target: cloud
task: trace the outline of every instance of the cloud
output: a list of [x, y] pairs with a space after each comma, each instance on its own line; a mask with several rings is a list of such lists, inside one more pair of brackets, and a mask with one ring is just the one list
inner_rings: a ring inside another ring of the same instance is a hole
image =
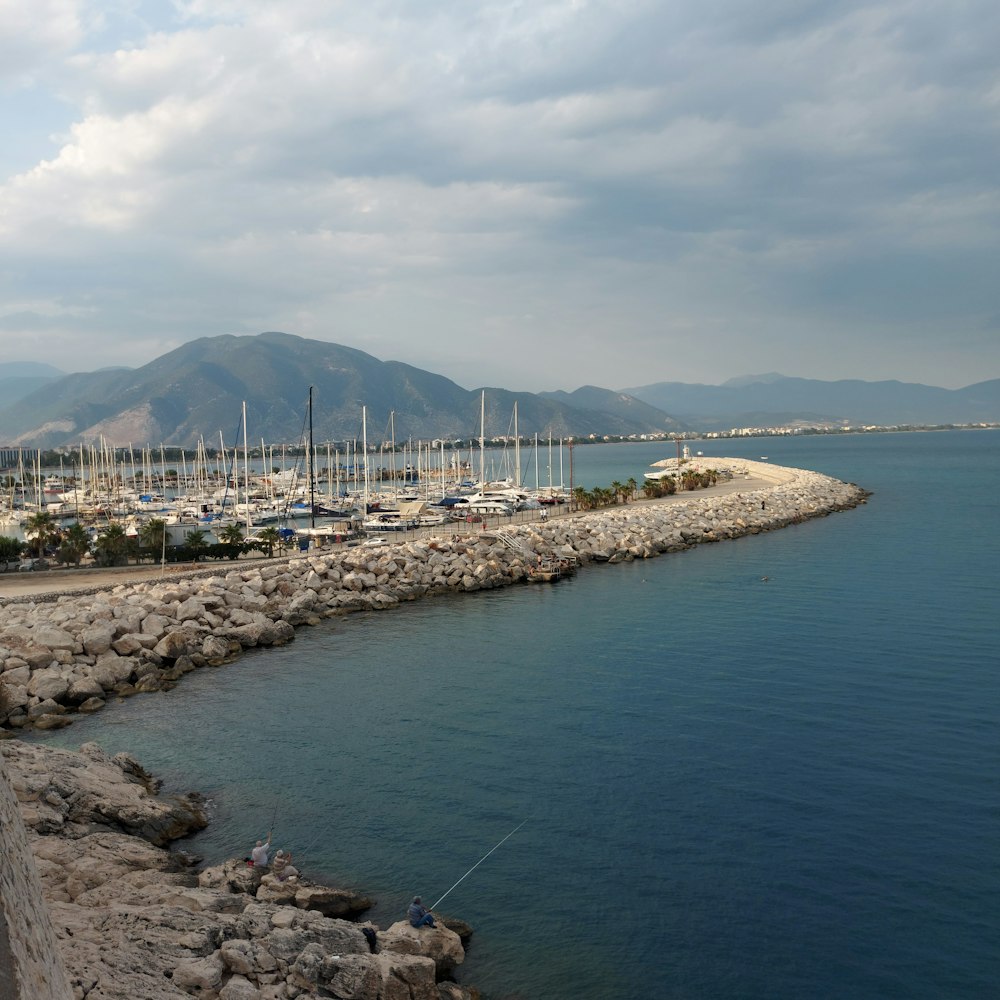
[[6, 0], [0, 7], [0, 89], [29, 85], [34, 75], [43, 71], [55, 61], [72, 52], [84, 36], [82, 13], [84, 5], [81, 0]]
[[[912, 0], [829, 4], [768, 0], [761, 3], [545, 0], [519, 7], [503, 3], [190, 0], [144, 22], [145, 7], [45, 0], [48, 21], [28, 17], [39, 5], [19, 2], [0, 8], [0, 37], [24, 36], [0, 78], [10, 87], [28, 80], [70, 100], [73, 116], [51, 154], [0, 178], [0, 286], [8, 315], [25, 314], [21, 341], [13, 323], [8, 350], [32, 351], [30, 312], [60, 323], [68, 352], [108, 365], [124, 353], [136, 364], [184, 340], [213, 333], [276, 329], [343, 342], [479, 384], [489, 381], [551, 388], [678, 378], [711, 381], [764, 368], [841, 378], [884, 343], [882, 376], [928, 380], [940, 372], [940, 338], [965, 333], [967, 360], [954, 359], [957, 380], [999, 364], [998, 348], [977, 336], [1000, 311], [986, 264], [998, 250], [996, 184], [999, 10], [982, 0], [940, 10]], [[490, 375], [470, 344], [504, 345]], [[772, 360], [759, 358], [765, 336], [774, 344]]]

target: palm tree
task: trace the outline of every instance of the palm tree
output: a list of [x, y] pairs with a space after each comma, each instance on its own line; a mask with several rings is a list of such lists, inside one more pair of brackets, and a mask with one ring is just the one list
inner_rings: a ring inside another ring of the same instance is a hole
[[231, 523], [224, 526], [218, 534], [219, 539], [221, 543], [229, 547], [229, 559], [236, 559], [242, 550], [244, 541], [244, 536], [241, 527], [235, 523]]
[[620, 481], [613, 481], [610, 488], [613, 494], [613, 498], [612, 502], [617, 503], [619, 500], [624, 498], [625, 491], [625, 487]]
[[59, 529], [51, 514], [46, 511], [39, 511], [29, 517], [25, 522], [24, 531], [26, 538], [33, 538], [39, 559], [44, 556], [46, 546], [59, 537]]
[[208, 541], [208, 535], [206, 531], [202, 529], [193, 529], [185, 534], [185, 542], [187, 546], [192, 552], [194, 561], [198, 561], [203, 550], [207, 547]]
[[244, 536], [240, 525], [235, 523], [231, 523], [224, 526], [220, 531], [218, 535], [221, 542], [227, 544], [240, 545], [244, 540]]
[[625, 486], [628, 488], [628, 494], [626, 501], [633, 499], [636, 497], [638, 487], [638, 483], [634, 477], [630, 477], [626, 482]]
[[142, 525], [139, 534], [140, 541], [143, 547], [150, 550], [154, 558], [158, 557], [162, 560], [164, 558], [168, 532], [165, 520], [158, 518], [151, 518]]
[[90, 537], [83, 525], [78, 522], [75, 522], [64, 530], [58, 554], [59, 561], [65, 564], [71, 562], [78, 568], [83, 557], [90, 549]]
[[99, 565], [106, 566], [127, 565], [128, 557], [129, 539], [123, 526], [117, 522], [111, 522], [98, 536], [95, 549], [95, 556]]
[[283, 539], [277, 528], [273, 526], [268, 526], [260, 530], [257, 536], [259, 542], [263, 544], [266, 549], [266, 553], [269, 558], [273, 557], [273, 552], [275, 545], [282, 545]]

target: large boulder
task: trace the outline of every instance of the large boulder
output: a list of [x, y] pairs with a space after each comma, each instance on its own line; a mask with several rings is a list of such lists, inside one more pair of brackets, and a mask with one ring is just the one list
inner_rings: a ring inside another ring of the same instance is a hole
[[73, 680], [66, 693], [66, 698], [71, 702], [79, 704], [85, 702], [91, 698], [102, 698], [106, 690], [93, 676], [83, 676]]
[[91, 676], [106, 690], [113, 690], [116, 685], [127, 681], [132, 677], [138, 665], [137, 660], [131, 656], [121, 656], [110, 650], [98, 657], [96, 662], [90, 669]]
[[379, 935], [382, 950], [404, 954], [424, 956], [434, 961], [438, 978], [446, 978], [451, 974], [455, 967], [464, 961], [464, 950], [459, 935], [438, 922], [435, 927], [426, 926], [418, 928], [412, 927], [409, 922], [404, 920], [393, 924]]
[[173, 971], [172, 982], [187, 992], [192, 993], [214, 990], [221, 984], [225, 968], [220, 950], [204, 958], [179, 963]]
[[47, 833], [64, 827], [89, 831], [108, 829], [140, 836], [154, 844], [160, 845], [207, 826], [207, 818], [200, 797], [189, 795], [159, 798], [147, 775], [125, 754], [111, 759], [95, 744], [85, 744], [80, 753], [51, 748], [43, 755], [36, 753], [37, 748], [13, 741], [2, 743], [2, 752], [6, 762], [16, 774], [12, 782], [21, 801], [60, 805], [55, 815], [43, 809], [39, 815]]
[[74, 635], [66, 630], [45, 624], [37, 624], [33, 630], [33, 638], [35, 643], [53, 650], [63, 649], [72, 652], [78, 652], [82, 650], [80, 644]]
[[86, 628], [79, 636], [85, 653], [91, 656], [98, 656], [110, 650], [116, 634], [116, 625], [112, 622], [101, 620]]
[[43, 700], [48, 699], [61, 700], [70, 688], [70, 681], [59, 670], [47, 668], [34, 671], [27, 685], [28, 693]]
[[182, 656], [188, 655], [192, 652], [196, 651], [191, 634], [182, 629], [174, 629], [163, 636], [153, 649], [154, 654], [166, 660], [175, 660]]
[[228, 641], [221, 637], [216, 635], [208, 635], [202, 640], [201, 653], [210, 664], [217, 664], [222, 662], [229, 654], [229, 645]]
[[352, 918], [364, 913], [374, 904], [371, 898], [352, 890], [313, 885], [300, 885], [296, 889], [294, 896], [295, 905], [301, 909], [317, 911], [328, 917]]

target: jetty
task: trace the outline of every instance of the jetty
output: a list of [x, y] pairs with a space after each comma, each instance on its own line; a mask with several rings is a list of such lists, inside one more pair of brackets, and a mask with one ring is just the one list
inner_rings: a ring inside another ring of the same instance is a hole
[[57, 728], [70, 724], [75, 715], [101, 710], [109, 700], [173, 688], [189, 671], [234, 660], [246, 650], [292, 642], [296, 628], [350, 612], [386, 610], [405, 602], [449, 592], [469, 593], [538, 580], [538, 566], [573, 568], [652, 557], [797, 524], [862, 504], [869, 495], [861, 488], [817, 473], [731, 459], [712, 459], [713, 467], [728, 467], [733, 477], [711, 489], [511, 525], [495, 533], [485, 528], [465, 534], [444, 533], [367, 548], [332, 547], [275, 559], [260, 559], [169, 574], [152, 567], [83, 580], [70, 570], [62, 576], [62, 589], [39, 591], [42, 581], [0, 576], [0, 736], [28, 728]]

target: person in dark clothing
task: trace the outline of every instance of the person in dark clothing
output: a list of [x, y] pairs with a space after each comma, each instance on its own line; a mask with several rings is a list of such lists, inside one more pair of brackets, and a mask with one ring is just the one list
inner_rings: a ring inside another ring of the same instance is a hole
[[370, 951], [373, 955], [378, 952], [377, 932], [373, 925], [366, 925], [361, 927], [361, 930], [365, 937]]
[[434, 915], [423, 906], [420, 896], [415, 896], [408, 909], [408, 916], [410, 924], [415, 928], [426, 926], [435, 927]]

